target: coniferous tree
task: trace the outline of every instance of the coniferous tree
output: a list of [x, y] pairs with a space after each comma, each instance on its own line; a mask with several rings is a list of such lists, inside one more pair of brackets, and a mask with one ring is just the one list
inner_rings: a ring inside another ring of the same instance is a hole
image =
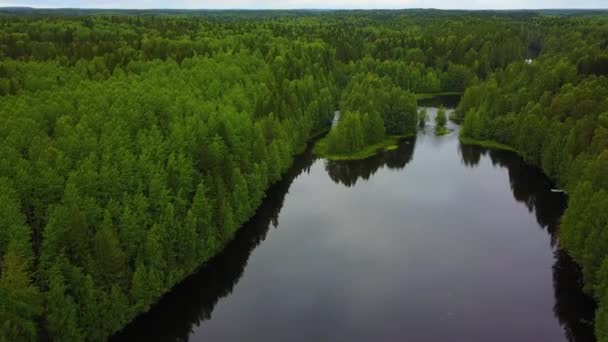
[[424, 128], [428, 119], [427, 109], [425, 108], [423, 108], [419, 111], [418, 116], [418, 124], [419, 128]]
[[446, 127], [447, 121], [446, 111], [444, 107], [443, 106], [438, 109], [435, 119], [435, 128], [436, 134], [440, 135], [445, 133], [447, 131]]

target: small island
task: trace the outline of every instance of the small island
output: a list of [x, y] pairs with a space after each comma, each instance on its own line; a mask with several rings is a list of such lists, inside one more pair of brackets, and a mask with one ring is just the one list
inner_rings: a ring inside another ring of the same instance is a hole
[[439, 109], [435, 118], [435, 133], [438, 137], [439, 136], [445, 135], [451, 132], [447, 128], [447, 119], [446, 110], [442, 105]]
[[428, 122], [428, 116], [427, 109], [422, 107], [418, 114], [418, 120], [419, 128], [423, 130], [426, 125], [427, 120]]
[[416, 132], [418, 124], [417, 102], [415, 95], [398, 87], [387, 77], [381, 78], [373, 74], [357, 74], [350, 82], [344, 92], [341, 102], [342, 113], [339, 120], [326, 136], [317, 142], [313, 151], [318, 156], [332, 160], [349, 160], [364, 159], [384, 150], [394, 150], [401, 139], [413, 136]]

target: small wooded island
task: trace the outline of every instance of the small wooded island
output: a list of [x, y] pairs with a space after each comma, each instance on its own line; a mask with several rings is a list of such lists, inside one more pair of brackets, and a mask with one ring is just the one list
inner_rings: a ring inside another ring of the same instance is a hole
[[333, 160], [363, 159], [383, 150], [394, 148], [400, 139], [413, 136], [417, 129], [418, 113], [416, 96], [394, 84], [389, 77], [382, 77], [369, 73], [355, 76], [344, 91], [340, 102], [341, 114], [337, 124], [330, 131], [327, 136], [317, 142], [313, 152], [322, 157]]
[[449, 131], [446, 126], [447, 122], [447, 118], [446, 111], [445, 107], [441, 106], [438, 111], [436, 116], [435, 117], [435, 132], [437, 136], [445, 135], [449, 133]]
[[[393, 240], [410, 218], [396, 215], [399, 207], [378, 208], [375, 219], [359, 215], [362, 227], [344, 226], [343, 232], [332, 232], [335, 221], [351, 219], [352, 208], [332, 207], [339, 219], [319, 220], [313, 206], [302, 211], [307, 227], [323, 227], [314, 240], [302, 232], [293, 244], [318, 240], [300, 255], [312, 255], [320, 245], [340, 248], [351, 243], [349, 233], [366, 233], [362, 249], [352, 253], [327, 253], [325, 282], [338, 281], [333, 261], [375, 269], [374, 252], [388, 246], [402, 252], [436, 249], [438, 253], [402, 260], [388, 258], [378, 278], [391, 279], [396, 268], [414, 261], [438, 269], [417, 271], [413, 278], [438, 273], [480, 283], [489, 277], [482, 273], [471, 279], [451, 268], [468, 256], [466, 243], [451, 251], [452, 241], [464, 239], [486, 251], [465, 266], [488, 266], [492, 260], [492, 243], [513, 244], [512, 258], [519, 256], [519, 245], [537, 241], [529, 250], [573, 258], [575, 285], [562, 287], [561, 277], [547, 289], [558, 297], [580, 286], [595, 302], [592, 318], [552, 321], [568, 340], [582, 326], [601, 342], [608, 341], [608, 11], [565, 10], [499, 11], [388, 10], [353, 11], [331, 10], [258, 11], [40, 9], [0, 7], [0, 341], [105, 341], [152, 308], [165, 296], [227, 249], [239, 232], [251, 233], [240, 228], [267, 207], [260, 206], [286, 185], [286, 180], [321, 134], [313, 153], [327, 159], [367, 159], [343, 163], [327, 160], [325, 181], [331, 178], [352, 186], [358, 178], [368, 179], [377, 169], [402, 169], [414, 156], [414, 149], [426, 168], [412, 168], [418, 178], [405, 178], [388, 172], [382, 182], [365, 182], [367, 194], [380, 185], [390, 197], [377, 197], [379, 202], [401, 203], [421, 216], [411, 232], [422, 243], [408, 245], [408, 236]], [[437, 218], [436, 204], [449, 196], [465, 204], [457, 214], [462, 224], [486, 214], [469, 236]], [[529, 216], [505, 225], [501, 204], [487, 212], [482, 200], [504, 190], [524, 204], [505, 202], [510, 209], [523, 207]], [[504, 233], [535, 220], [552, 235], [539, 240], [485, 236], [500, 221]], [[435, 94], [462, 94], [449, 118], [443, 108], [432, 118], [416, 103]], [[317, 302], [289, 302], [292, 308], [321, 306], [355, 287], [330, 291], [298, 289], [284, 297], [295, 300], [313, 294]], [[232, 288], [215, 285], [237, 281], [218, 269], [202, 282], [219, 296], [188, 298], [186, 302], [212, 301], [228, 296]], [[492, 186], [509, 177], [495, 192], [468, 193], [466, 185], [478, 185], [467, 167], [482, 164]], [[430, 330], [454, 317], [441, 310], [423, 327]], [[421, 236], [430, 229], [448, 226], [435, 246]], [[385, 310], [374, 295], [386, 289], [368, 287], [372, 314]], [[544, 304], [547, 312], [563, 313], [579, 306], [576, 300], [565, 305]], [[360, 269], [350, 284], [344, 280], [343, 287], [376, 282]], [[291, 278], [307, 284], [306, 261], [300, 260]], [[483, 303], [463, 284], [462, 295], [472, 305], [493, 303], [491, 296]], [[240, 275], [245, 263], [226, 258], [223, 268]], [[316, 187], [299, 200], [310, 204], [327, 193]], [[550, 188], [564, 189], [569, 196], [556, 204], [550, 197]], [[450, 189], [438, 187], [434, 179], [452, 178], [462, 181]], [[528, 271], [551, 283], [551, 266]], [[386, 285], [394, 291], [409, 290], [407, 277]], [[427, 297], [450, 303], [452, 291], [439, 291]], [[212, 315], [206, 310], [192, 314], [193, 327]], [[532, 341], [542, 329], [522, 323]], [[456, 172], [447, 175], [438, 160], [445, 158]], [[525, 275], [513, 288], [528, 295]], [[494, 164], [512, 166], [499, 175], [492, 173]], [[326, 310], [334, 315], [324, 322], [340, 317], [365, 317]], [[502, 318], [498, 305], [482, 313]], [[330, 131], [334, 110], [341, 110], [341, 118]], [[272, 295], [262, 298], [254, 293], [251, 301], [276, 301]], [[476, 319], [466, 341], [484, 324]], [[380, 327], [406, 331], [397, 321]], [[267, 221], [277, 224], [280, 216], [274, 209]], [[535, 305], [527, 303], [513, 310], [518, 314]], [[337, 329], [319, 324], [313, 332]], [[507, 158], [494, 148], [516, 152]], [[384, 224], [393, 228], [379, 233], [374, 229]], [[421, 191], [414, 196], [404, 196], [409, 188]], [[450, 134], [450, 121], [462, 124]], [[368, 323], [363, 319], [351, 324], [364, 328]], [[255, 245], [265, 238], [265, 234], [254, 235]], [[370, 258], [361, 266], [358, 252]], [[475, 149], [470, 145], [492, 147], [490, 151]], [[229, 320], [225, 330], [240, 325]], [[239, 307], [246, 318], [255, 315]], [[398, 179], [402, 187], [390, 192]], [[509, 279], [510, 269], [498, 275]], [[397, 306], [390, 317], [401, 316]], [[352, 303], [335, 302], [341, 309]], [[407, 136], [409, 145], [397, 143]]]

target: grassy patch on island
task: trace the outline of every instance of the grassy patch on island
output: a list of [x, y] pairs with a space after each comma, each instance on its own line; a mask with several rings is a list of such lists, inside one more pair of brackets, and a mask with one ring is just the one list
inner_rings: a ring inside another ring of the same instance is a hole
[[490, 149], [496, 149], [509, 151], [514, 152], [518, 152], [516, 149], [508, 145], [502, 144], [494, 141], [488, 140], [478, 140], [466, 137], [464, 137], [460, 136], [459, 139], [462, 144], [469, 145], [475, 145]]
[[435, 130], [436, 137], [437, 136], [441, 136], [446, 135], [452, 132], [445, 127], [437, 127]]
[[358, 160], [365, 159], [383, 151], [397, 150], [399, 141], [410, 136], [408, 135], [392, 135], [377, 143], [366, 146], [362, 149], [352, 153], [346, 154], [333, 154], [328, 152], [327, 140], [327, 136], [317, 141], [313, 150], [313, 152], [316, 156], [331, 160]]
[[398, 149], [398, 145], [392, 145], [385, 147], [385, 151], [390, 151]]

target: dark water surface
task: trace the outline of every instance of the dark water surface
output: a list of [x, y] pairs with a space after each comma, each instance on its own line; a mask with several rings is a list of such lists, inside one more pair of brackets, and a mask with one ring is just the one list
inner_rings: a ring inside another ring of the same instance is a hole
[[405, 141], [395, 150], [358, 162], [331, 162], [314, 159], [309, 152], [298, 158], [289, 174], [271, 189], [259, 212], [237, 235], [224, 252], [162, 299], [149, 313], [142, 316], [114, 339], [131, 341], [467, 341], [592, 341], [593, 302], [581, 294], [579, 270], [566, 255], [556, 250], [556, 228], [566, 204], [565, 195], [551, 192], [551, 183], [535, 168], [528, 166], [515, 154], [460, 145], [456, 133], [436, 138], [428, 126], [417, 138]]

